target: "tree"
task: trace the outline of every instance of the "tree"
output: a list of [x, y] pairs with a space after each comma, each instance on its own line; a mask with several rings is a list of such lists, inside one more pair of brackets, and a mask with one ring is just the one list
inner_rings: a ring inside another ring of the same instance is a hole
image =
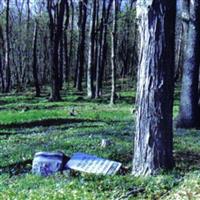
[[173, 146], [172, 114], [174, 83], [173, 85], [174, 65], [174, 55], [175, 21], [175, 7], [176, 9], [175, 1], [163, 0], [148, 1], [140, 0], [137, 3], [137, 14], [140, 37], [140, 46], [137, 89], [136, 106], [137, 106], [136, 113], [136, 128], [134, 148], [133, 168], [132, 173], [135, 175], [149, 175], [157, 173], [161, 169], [170, 169], [174, 166], [173, 154], [172, 152]]
[[111, 76], [112, 78], [112, 82], [111, 95], [110, 104], [114, 104], [115, 103], [116, 91], [116, 55], [117, 39], [117, 14], [118, 4], [118, 0], [113, 0], [113, 24], [111, 36], [111, 66], [112, 72]]
[[5, 91], [8, 92], [10, 91], [11, 83], [11, 77], [10, 60], [10, 0], [7, 0], [6, 3], [6, 28], [5, 45], [5, 58], [6, 74], [6, 86]]
[[93, 98], [94, 96], [93, 79], [94, 65], [94, 61], [95, 47], [94, 49], [95, 41], [95, 28], [96, 10], [96, 0], [94, 0], [93, 3], [93, 5], [91, 15], [92, 18], [90, 22], [90, 30], [89, 37], [90, 35], [89, 48], [88, 59], [87, 76], [87, 94], [88, 98]]
[[102, 12], [103, 22], [103, 29], [102, 43], [102, 52], [100, 52], [100, 57], [98, 58], [102, 59], [99, 61], [99, 72], [100, 74], [97, 73], [96, 78], [96, 83], [95, 98], [98, 98], [101, 94], [102, 96], [103, 83], [105, 68], [107, 60], [108, 47], [109, 47], [107, 39], [108, 29], [108, 24], [110, 13], [111, 8], [112, 6], [113, 0], [109, 0], [108, 6], [104, 15], [104, 12]]
[[[65, 81], [68, 82], [69, 74], [69, 62], [68, 47], [68, 37], [69, 21], [70, 14], [69, 11], [69, 4], [68, 0], [66, 2], [66, 16], [65, 23], [64, 38], [64, 44], [65, 60]], [[70, 59], [72, 59], [71, 57]]]
[[[4, 81], [3, 71], [2, 60], [2, 52], [0, 51], [0, 72], [1, 83], [1, 87], [2, 87], [1, 91], [4, 92], [5, 88]], [[0, 50], [1, 50], [2, 49], [3, 49], [4, 44], [3, 29], [0, 23]]]
[[[60, 91], [59, 76], [58, 58], [59, 52], [58, 54], [59, 45], [60, 45], [63, 32], [63, 24], [65, 9], [65, 0], [61, 0], [61, 1], [54, 5], [54, 3], [50, 0], [48, 0], [47, 4], [47, 8], [49, 16], [50, 24], [49, 22], [50, 33], [51, 53], [52, 58], [51, 61], [51, 69], [52, 83], [52, 87], [50, 99], [52, 101], [57, 101], [61, 99], [60, 95]], [[54, 13], [53, 15], [53, 12], [57, 12], [56, 14]]]
[[71, 16], [70, 21], [71, 19], [70, 26], [71, 30], [70, 31], [70, 43], [69, 56], [70, 60], [69, 58], [69, 67], [71, 68], [68, 68], [68, 76], [70, 75], [70, 71], [72, 67], [73, 69], [73, 59], [74, 51], [73, 53], [74, 45], [73, 37], [74, 33], [74, 4], [72, 0], [70, 0]]
[[188, 35], [186, 46], [186, 49], [184, 57], [183, 73], [182, 82], [181, 94], [180, 105], [180, 111], [179, 116], [177, 122], [177, 127], [184, 128], [193, 128], [199, 126], [199, 108], [198, 104], [199, 96], [198, 91], [199, 75], [200, 53], [199, 44], [200, 46], [200, 27], [199, 29], [200, 17], [199, 11], [200, 9], [200, 0], [196, 0], [194, 1], [190, 1], [190, 15]]
[[177, 6], [176, 23], [176, 45], [175, 64], [175, 81], [176, 81], [180, 80], [182, 75], [182, 71], [184, 59], [184, 53], [186, 49], [186, 44], [188, 32], [189, 16], [189, 1], [187, 0], [177, 0], [176, 2]]
[[33, 60], [32, 67], [33, 73], [34, 83], [36, 91], [36, 97], [39, 97], [40, 95], [40, 90], [38, 78], [37, 62], [37, 46], [38, 30], [38, 23], [36, 20], [35, 25], [34, 33], [33, 42]]
[[78, 91], [82, 91], [82, 83], [84, 71], [85, 52], [85, 37], [86, 29], [87, 11], [87, 6], [88, 0], [79, 0], [79, 20], [78, 24], [79, 28], [79, 41], [77, 55], [77, 69], [76, 84], [76, 88]]

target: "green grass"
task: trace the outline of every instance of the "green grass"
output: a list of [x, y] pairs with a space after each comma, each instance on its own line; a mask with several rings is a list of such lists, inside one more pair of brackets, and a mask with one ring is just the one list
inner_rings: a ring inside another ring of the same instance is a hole
[[[200, 169], [200, 132], [196, 130], [175, 130], [174, 142], [174, 146], [176, 166], [174, 170], [170, 172], [163, 172], [159, 175], [153, 177], [139, 178], [131, 176], [132, 154], [133, 147], [134, 123], [133, 116], [131, 112], [134, 105], [135, 92], [132, 90], [124, 90], [121, 94], [115, 106], [109, 106], [109, 97], [106, 93], [103, 99], [97, 100], [91, 100], [75, 95], [75, 91], [70, 91], [67, 95], [63, 93], [63, 101], [59, 102], [48, 102], [48, 95], [46, 94], [39, 98], [35, 98], [31, 92], [19, 95], [13, 94], [5, 96], [0, 96], [0, 192], [0, 199], [31, 199], [36, 200], [45, 199], [64, 199], [75, 200], [80, 199], [88, 200], [93, 199], [98, 200], [117, 199], [123, 196], [133, 188], [141, 188], [145, 191], [129, 197], [129, 199], [167, 199], [176, 199], [175, 196], [180, 192], [179, 196], [187, 199], [188, 191], [193, 200], [200, 195], [199, 187], [200, 183], [200, 179], [198, 174]], [[2, 167], [4, 167], [33, 158], [34, 154], [39, 151], [63, 151], [66, 155], [70, 155], [75, 152], [82, 152], [94, 154], [101, 157], [115, 160], [121, 162], [128, 170], [127, 175], [103, 176], [98, 176], [86, 174], [59, 174], [46, 178], [35, 176], [30, 173], [30, 164], [24, 169], [13, 168], [5, 171], [1, 171]], [[106, 148], [101, 148], [100, 144], [103, 138], [112, 140], [112, 145]], [[177, 116], [179, 107], [178, 94], [176, 91], [174, 107], [174, 116]], [[75, 109], [75, 115], [71, 117], [70, 112]], [[51, 123], [56, 119], [58, 124]], [[42, 122], [46, 122], [45, 127]]]

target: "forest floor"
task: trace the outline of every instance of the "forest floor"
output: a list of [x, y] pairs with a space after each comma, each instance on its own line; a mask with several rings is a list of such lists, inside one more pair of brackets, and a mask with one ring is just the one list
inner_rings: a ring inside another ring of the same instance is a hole
[[[31, 199], [35, 200], [60, 199], [102, 200], [123, 199], [200, 199], [200, 131], [196, 130], [174, 130], [174, 151], [176, 166], [174, 170], [169, 172], [164, 172], [157, 176], [142, 178], [137, 178], [130, 175], [131, 171], [134, 128], [134, 120], [132, 112], [135, 94], [133, 90], [123, 90], [115, 106], [109, 106], [109, 95], [99, 100], [88, 100], [78, 93], [71, 91], [66, 94], [62, 93], [63, 101], [55, 103], [47, 101], [48, 94], [43, 93], [42, 97], [36, 98], [32, 92], [28, 92], [24, 94], [10, 94], [0, 96], [0, 199]], [[113, 176], [101, 176], [86, 174], [76, 174], [69, 176], [65, 174], [58, 174], [46, 178], [37, 176], [31, 174], [31, 161], [34, 155], [37, 151], [61, 151], [69, 156], [76, 152], [84, 152], [121, 162], [128, 169], [125, 175], [121, 174]], [[101, 139], [108, 139], [112, 141], [111, 145], [105, 148], [101, 147]], [[174, 114], [176, 117], [178, 110], [178, 101], [176, 97], [174, 108]], [[130, 194], [133, 189], [140, 192]], [[69, 113], [73, 111], [73, 116]]]

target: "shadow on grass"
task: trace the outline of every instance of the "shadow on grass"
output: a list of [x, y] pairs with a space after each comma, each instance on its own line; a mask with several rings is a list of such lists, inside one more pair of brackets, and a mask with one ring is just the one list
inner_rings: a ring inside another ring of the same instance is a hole
[[[27, 131], [27, 129], [25, 129], [26, 131], [26, 133], [23, 133], [19, 131], [15, 132], [0, 132], [0, 138], [1, 136], [6, 138], [3, 139], [7, 139], [11, 136], [18, 135], [20, 134], [21, 135], [29, 135], [37, 133], [34, 131], [31, 130], [33, 129], [28, 129], [31, 131]], [[82, 126], [78, 126], [78, 128], [98, 128], [101, 126], [99, 125], [80, 125]], [[75, 128], [74, 127], [73, 125], [68, 125], [70, 126], [61, 127], [63, 128], [54, 129], [51, 131], [62, 130], [67, 130], [71, 128]], [[41, 131], [44, 132], [46, 131]], [[40, 133], [39, 131], [38, 134]], [[49, 131], [48, 132], [49, 134]]]
[[80, 123], [89, 122], [87, 123], [96, 122], [101, 122], [97, 120], [85, 119], [72, 119], [74, 118], [68, 119], [61, 118], [59, 119], [47, 119], [39, 120], [28, 122], [17, 123], [5, 124], [0, 124], [0, 129], [17, 128], [32, 128], [38, 126], [45, 126], [43, 127], [51, 126], [55, 126], [65, 124], [76, 123]]
[[15, 163], [5, 166], [0, 166], [0, 175], [4, 173], [9, 173], [10, 175], [10, 177], [14, 175], [17, 175], [25, 173], [30, 172], [32, 163], [32, 159], [27, 159], [29, 160], [22, 161]]
[[[119, 123], [124, 121], [116, 120], [107, 121], [105, 120], [101, 120], [85, 119], [67, 118], [51, 118], [49, 119], [44, 119], [27, 122], [22, 122], [6, 124], [0, 124], [0, 129], [20, 128], [33, 128], [39, 126], [47, 127], [52, 126], [57, 126], [66, 124], [81, 123], [105, 123], [109, 125], [114, 125], [115, 123]], [[1, 136], [1, 132], [0, 134]]]
[[181, 171], [188, 172], [192, 170], [195, 170], [200, 169], [200, 153], [188, 151], [184, 151], [186, 152], [176, 152], [174, 155], [176, 164], [176, 168]]

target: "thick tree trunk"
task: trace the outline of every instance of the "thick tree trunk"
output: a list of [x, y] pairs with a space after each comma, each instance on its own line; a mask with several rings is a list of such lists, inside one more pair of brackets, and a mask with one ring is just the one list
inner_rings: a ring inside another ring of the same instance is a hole
[[35, 27], [33, 41], [33, 60], [32, 67], [33, 73], [34, 83], [36, 91], [36, 97], [39, 97], [40, 95], [40, 88], [38, 78], [37, 62], [37, 44], [38, 28], [38, 24], [39, 23], [35, 22]]
[[172, 149], [173, 145], [172, 114], [173, 101], [174, 81], [173, 82], [174, 69], [175, 25], [175, 1], [163, 0], [150, 0], [145, 2], [142, 0], [137, 1], [137, 15], [139, 25], [140, 41], [140, 53], [138, 73], [137, 94], [136, 103], [137, 107], [136, 118], [136, 130], [134, 148], [133, 170], [132, 173], [137, 176], [140, 175], [151, 175], [156, 173], [161, 169], [171, 169], [174, 165]]
[[199, 50], [200, 42], [200, 30], [199, 26], [200, 20], [200, 15], [199, 11], [200, 9], [200, 0], [196, 0], [194, 1], [190, 0], [190, 17], [188, 35], [185, 54], [184, 64], [183, 68], [182, 87], [181, 91], [180, 110], [179, 116], [177, 122], [177, 127], [184, 128], [194, 128], [198, 126], [199, 126], [199, 120], [198, 97], [199, 99], [198, 91], [199, 75], [200, 53], [200, 48]]
[[117, 12], [118, 0], [113, 0], [113, 24], [111, 36], [111, 66], [112, 72], [111, 77], [112, 79], [111, 94], [110, 104], [115, 104], [116, 90], [116, 53], [117, 41], [116, 37], [117, 31]]
[[94, 96], [93, 79], [94, 57], [94, 53], [95, 34], [95, 26], [96, 10], [96, 0], [94, 0], [92, 9], [92, 13], [91, 14], [92, 18], [90, 22], [90, 34], [89, 32], [90, 37], [89, 46], [88, 59], [87, 76], [87, 94], [88, 98], [93, 98]]

